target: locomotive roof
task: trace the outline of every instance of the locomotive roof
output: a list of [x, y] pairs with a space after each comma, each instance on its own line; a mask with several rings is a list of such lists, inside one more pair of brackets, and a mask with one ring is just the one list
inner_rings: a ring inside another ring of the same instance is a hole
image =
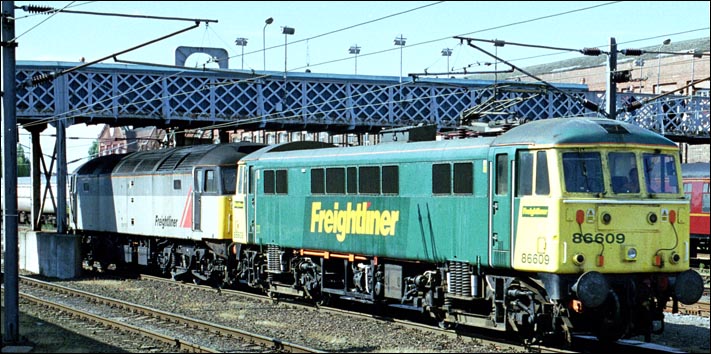
[[550, 118], [530, 122], [513, 128], [495, 139], [492, 146], [515, 145], [578, 145], [601, 144], [634, 144], [666, 146], [676, 148], [676, 144], [667, 138], [633, 124], [615, 120], [594, 118]]
[[[253, 161], [267, 161], [274, 166], [285, 165], [306, 161], [312, 165], [316, 162], [327, 164], [332, 161], [355, 163], [376, 163], [381, 156], [397, 156], [398, 161], [404, 162], [409, 161], [418, 161], [428, 157], [433, 160], [441, 159], [446, 154], [447, 159], [456, 159], [458, 154], [465, 158], [471, 158], [471, 149], [488, 148], [494, 138], [488, 137], [479, 137], [479, 138], [401, 143], [384, 143], [373, 145], [342, 147], [313, 146], [307, 149], [273, 149], [269, 147], [247, 156], [243, 160], [248, 162]], [[482, 150], [482, 158], [487, 153]]]
[[106, 173], [121, 174], [131, 174], [135, 173], [142, 174], [156, 172], [191, 171], [193, 167], [201, 165], [220, 165], [235, 164], [241, 157], [266, 146], [262, 144], [247, 142], [238, 143], [196, 145], [157, 150], [144, 151], [123, 155], [110, 155], [91, 160], [77, 170], [76, 174], [102, 174]]

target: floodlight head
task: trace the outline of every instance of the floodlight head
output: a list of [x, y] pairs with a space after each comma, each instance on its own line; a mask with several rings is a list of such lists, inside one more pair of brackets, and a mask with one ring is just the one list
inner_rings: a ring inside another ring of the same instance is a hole
[[247, 44], [248, 39], [246, 38], [240, 37], [235, 40], [235, 44], [238, 46], [246, 46]]
[[402, 37], [402, 34], [400, 37], [396, 37], [394, 40], [394, 45], [404, 46], [406, 43], [406, 38]]
[[283, 28], [282, 26], [282, 34], [289, 35], [293, 35], [295, 32], [295, 28], [289, 27], [288, 26], [284, 26]]
[[270, 17], [266, 19], [265, 22], [266, 25], [272, 24], [274, 20], [272, 19], [274, 18]]

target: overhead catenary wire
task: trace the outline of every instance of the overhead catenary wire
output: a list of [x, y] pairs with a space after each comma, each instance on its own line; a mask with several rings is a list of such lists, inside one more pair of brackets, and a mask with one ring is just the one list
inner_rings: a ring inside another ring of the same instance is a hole
[[[605, 6], [617, 3], [619, 2], [608, 2], [610, 3], [601, 4], [582, 8], [555, 14], [545, 16], [523, 21], [521, 21], [510, 24], [499, 26], [494, 27], [489, 29], [485, 29], [469, 33], [474, 33], [492, 29], [505, 27], [513, 25], [536, 21], [542, 19], [549, 18], [562, 15], [585, 10], [602, 6]], [[305, 39], [299, 41], [305, 41], [311, 39], [321, 37], [333, 33], [352, 28], [360, 25], [365, 24], [376, 21], [382, 19], [389, 17], [387, 16], [382, 18], [356, 25], [343, 28], [339, 30], [328, 32], [321, 35], [316, 36]], [[426, 41], [428, 42], [417, 43], [410, 46], [412, 46], [429, 43], [433, 41]], [[407, 11], [413, 11], [424, 7], [420, 7]], [[342, 60], [348, 60], [352, 58], [348, 57]], [[319, 64], [311, 64], [311, 66], [321, 65]], [[390, 15], [388, 16], [394, 16], [402, 13]], [[440, 2], [428, 5], [427, 6], [434, 5]], [[452, 39], [448, 37], [442, 39]], [[389, 49], [385, 51], [395, 50], [393, 49]], [[297, 40], [291, 44], [298, 42]], [[60, 118], [65, 120], [66, 118]]]

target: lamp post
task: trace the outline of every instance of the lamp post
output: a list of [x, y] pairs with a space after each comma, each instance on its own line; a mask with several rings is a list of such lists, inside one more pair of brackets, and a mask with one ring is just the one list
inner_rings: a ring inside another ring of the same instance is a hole
[[442, 56], [446, 56], [447, 58], [447, 75], [448, 75], [450, 70], [449, 67], [449, 57], [450, 57], [452, 53], [452, 49], [450, 48], [443, 48], [441, 52]]
[[349, 54], [354, 54], [355, 56], [355, 75], [357, 75], [357, 57], [360, 52], [360, 48], [361, 49], [357, 44], [355, 45], [350, 47], [349, 50]]
[[266, 26], [271, 24], [273, 23], [273, 19], [274, 18], [270, 17], [265, 20], [265, 24], [263, 28], [263, 70], [266, 71], [266, 63], [265, 44], [265, 32]]
[[[654, 93], [661, 93], [660, 86], [660, 69], [661, 53], [657, 53], [658, 55], [658, 72], [657, 79], [656, 92]], [[662, 46], [667, 45], [671, 43], [671, 39], [665, 39], [662, 44], [658, 47], [657, 52], [661, 51]]]
[[284, 34], [285, 38], [285, 43], [284, 47], [285, 51], [285, 55], [284, 74], [284, 79], [286, 79], [287, 67], [287, 35], [294, 35], [295, 31], [295, 29], [291, 27], [286, 26], [282, 26], [282, 33]]
[[400, 78], [399, 82], [402, 83], [402, 50], [404, 46], [406, 43], [406, 38], [404, 38], [401, 33], [401, 35], [400, 36], [395, 38], [394, 41], [394, 45], [396, 45], [400, 46]]
[[644, 59], [640, 58], [639, 58], [634, 61], [634, 65], [638, 67], [639, 67], [640, 71], [639, 81], [639, 85], [640, 93], [642, 93], [642, 79], [643, 81], [642, 74], [642, 69], [645, 63]]
[[240, 37], [235, 40], [235, 44], [242, 47], [242, 53], [241, 57], [242, 61], [241, 68], [243, 71], [244, 67], [244, 48], [247, 44], [247, 38], [241, 37]]

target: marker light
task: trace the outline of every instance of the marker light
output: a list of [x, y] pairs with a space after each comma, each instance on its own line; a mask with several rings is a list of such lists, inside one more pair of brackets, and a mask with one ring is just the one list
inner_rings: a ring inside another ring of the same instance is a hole
[[658, 254], [654, 256], [654, 266], [661, 267], [662, 265], [662, 256]]
[[677, 264], [680, 260], [681, 258], [679, 254], [673, 251], [669, 258], [670, 263], [675, 264]]
[[676, 221], [676, 214], [675, 210], [671, 210], [669, 213], [669, 219], [670, 223], [674, 224]]
[[585, 219], [585, 214], [583, 210], [577, 210], [576, 215], [576, 222], [581, 226]]

